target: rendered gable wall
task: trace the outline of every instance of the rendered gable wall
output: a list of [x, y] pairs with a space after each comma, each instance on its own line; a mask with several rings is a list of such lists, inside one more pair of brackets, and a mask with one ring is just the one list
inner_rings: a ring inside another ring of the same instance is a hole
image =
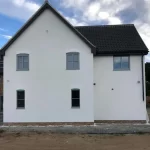
[[[109, 56], [107, 57], [95, 57], [94, 60], [94, 81], [96, 84], [94, 88], [94, 120], [146, 120], [146, 100], [143, 101], [142, 85], [141, 56], [130, 56], [130, 70], [128, 71], [113, 71], [113, 56]], [[140, 81], [140, 83], [137, 82]]]
[[[60, 20], [53, 13], [46, 9], [33, 23], [9, 48], [6, 52], [4, 59], [4, 122], [94, 122], [93, 89], [93, 55], [90, 48]], [[80, 70], [72, 71], [66, 69], [66, 52], [80, 52]], [[29, 58], [30, 64], [29, 71], [16, 71], [16, 53], [29, 53]], [[81, 93], [80, 100], [80, 109], [71, 109], [71, 88], [79, 88]], [[24, 89], [26, 94], [25, 103], [25, 109], [16, 109], [16, 89]]]

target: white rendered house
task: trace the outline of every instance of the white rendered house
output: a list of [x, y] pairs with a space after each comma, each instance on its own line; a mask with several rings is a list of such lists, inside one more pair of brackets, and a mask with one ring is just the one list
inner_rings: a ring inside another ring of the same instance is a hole
[[4, 67], [3, 72], [4, 95], [3, 112], [3, 121], [5, 124], [36, 123], [57, 124], [61, 123], [76, 124], [92, 124], [95, 122], [146, 122], [146, 107], [145, 84], [145, 72], [144, 57], [148, 52], [148, 50], [138, 33], [134, 25], [120, 25], [92, 26], [74, 27], [67, 22], [55, 9], [50, 6], [46, 1], [44, 4], [32, 17], [1, 50], [1, 54], [3, 58]]

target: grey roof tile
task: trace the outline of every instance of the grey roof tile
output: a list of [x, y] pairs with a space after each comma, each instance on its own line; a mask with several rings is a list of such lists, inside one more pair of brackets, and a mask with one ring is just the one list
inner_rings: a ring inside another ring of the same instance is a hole
[[140, 53], [146, 54], [148, 53], [148, 49], [141, 38], [134, 25], [130, 24], [126, 24], [122, 25], [109, 25], [91, 26], [82, 26], [74, 27], [84, 36], [93, 44], [97, 47], [97, 55], [100, 54], [107, 54], [105, 53], [112, 54], [127, 53], [131, 54]]

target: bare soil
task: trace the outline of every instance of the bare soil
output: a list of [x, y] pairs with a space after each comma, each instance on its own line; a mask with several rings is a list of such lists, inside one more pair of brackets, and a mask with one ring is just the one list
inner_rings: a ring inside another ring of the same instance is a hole
[[37, 133], [0, 133], [0, 150], [150, 150], [150, 135], [91, 135], [83, 134], [85, 135], [77, 134], [53, 134], [43, 133], [45, 134]]

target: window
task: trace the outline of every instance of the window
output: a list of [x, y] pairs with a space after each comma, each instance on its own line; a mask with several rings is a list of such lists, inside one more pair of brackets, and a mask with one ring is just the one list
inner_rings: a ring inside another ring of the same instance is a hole
[[66, 56], [66, 69], [69, 70], [79, 70], [79, 64], [80, 66], [79, 61], [79, 53], [77, 52], [69, 52], [71, 53], [67, 53]]
[[114, 59], [113, 66], [114, 70], [129, 70], [130, 69], [130, 65], [129, 56], [124, 56], [122, 57], [114, 57]]
[[25, 91], [23, 90], [17, 90], [17, 108], [25, 108]]
[[29, 54], [17, 54], [17, 71], [28, 71], [29, 69]]
[[80, 90], [78, 89], [72, 89], [72, 107], [80, 107]]

